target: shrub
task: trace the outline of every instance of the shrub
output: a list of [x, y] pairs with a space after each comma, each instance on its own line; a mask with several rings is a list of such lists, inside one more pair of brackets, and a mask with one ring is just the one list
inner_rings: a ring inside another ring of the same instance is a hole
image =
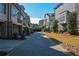
[[56, 19], [53, 23], [53, 32], [58, 32], [58, 21]]
[[17, 36], [20, 35], [16, 32], [14, 33], [13, 34], [13, 35], [15, 39], [19, 37]]
[[14, 39], [18, 39], [16, 40], [20, 39], [24, 39], [25, 36], [24, 33], [20, 33], [20, 34], [16, 32], [14, 34], [13, 32], [14, 38]]
[[67, 17], [67, 29], [68, 33], [73, 34], [74, 34], [78, 31], [75, 29], [77, 29], [76, 25], [77, 27], [76, 22], [77, 14], [74, 12], [70, 13], [69, 13]]
[[24, 33], [21, 33], [20, 36], [21, 36], [20, 38], [22, 41], [25, 37]]

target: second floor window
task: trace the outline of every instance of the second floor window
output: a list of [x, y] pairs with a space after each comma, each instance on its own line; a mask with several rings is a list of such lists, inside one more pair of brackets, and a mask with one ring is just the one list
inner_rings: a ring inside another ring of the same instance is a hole
[[11, 9], [11, 15], [16, 16], [18, 12], [18, 9], [14, 6], [12, 6]]
[[21, 20], [23, 20], [23, 16], [21, 16]]
[[20, 23], [22, 23], [23, 19], [23, 17], [20, 13], [17, 18], [17, 21]]
[[65, 16], [64, 15], [60, 17], [60, 21], [63, 22], [61, 21], [65, 21]]
[[4, 6], [1, 2], [0, 4], [0, 13], [4, 12], [3, 11]]

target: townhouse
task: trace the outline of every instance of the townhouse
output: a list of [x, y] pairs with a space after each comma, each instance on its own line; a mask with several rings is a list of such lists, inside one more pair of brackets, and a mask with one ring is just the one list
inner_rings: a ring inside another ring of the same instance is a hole
[[79, 3], [76, 3], [76, 8], [77, 18], [76, 22], [77, 20], [77, 30], [79, 34]]
[[24, 13], [23, 25], [23, 30], [25, 34], [26, 35], [30, 34], [31, 29], [29, 28], [31, 27], [30, 24], [30, 16], [28, 14]]
[[39, 27], [41, 28], [46, 27], [44, 28], [48, 28], [48, 26], [46, 26], [47, 22], [47, 19], [43, 18], [45, 19], [39, 20]]
[[67, 23], [66, 20], [67, 22], [67, 16], [69, 12], [76, 12], [76, 3], [62, 3], [58, 4], [55, 8], [55, 19], [58, 20], [58, 30], [59, 32], [62, 31], [66, 32], [67, 30], [67, 25], [66, 27]]
[[14, 37], [14, 33], [18, 33], [19, 34], [23, 33], [24, 29], [24, 28], [28, 26], [29, 27], [27, 23], [31, 23], [29, 22], [31, 21], [27, 22], [28, 19], [29, 21], [30, 19], [31, 18], [27, 19], [28, 15], [27, 17], [24, 11], [24, 7], [23, 6], [16, 3], [0, 3], [0, 38], [10, 38]]
[[8, 14], [9, 8], [8, 9], [9, 5], [8, 4], [0, 3], [0, 38], [2, 38], [3, 36], [3, 38], [7, 36], [8, 35], [7, 26], [7, 20], [9, 20], [9, 14], [8, 16], [9, 12]]
[[[21, 9], [19, 4], [11, 4], [11, 8], [10, 6], [11, 10], [11, 23], [12, 21], [11, 28], [12, 26], [11, 32], [12, 32], [11, 36], [13, 37], [13, 34], [18, 33], [16, 34], [21, 34], [22, 32], [22, 25], [23, 21], [22, 23], [23, 19], [23, 14], [21, 13]], [[10, 28], [10, 27], [9, 26], [9, 28]]]
[[44, 19], [40, 20], [39, 21], [39, 26], [42, 28], [44, 25]]
[[40, 32], [41, 30], [44, 31], [46, 30], [46, 24], [45, 26], [46, 20], [47, 19], [42, 19], [40, 20], [39, 21], [39, 27], [38, 25]]
[[46, 28], [50, 29], [48, 30], [51, 31], [53, 30], [53, 22], [55, 19], [54, 13], [48, 13], [44, 15], [45, 20], [45, 24]]
[[[13, 11], [12, 11], [15, 17], [12, 17], [17, 19], [12, 19], [13, 22], [12, 23], [13, 23], [13, 31], [12, 32], [13, 32], [13, 35], [15, 33], [21, 34], [24, 33], [26, 35], [26, 34], [29, 34], [30, 31], [30, 16], [29, 16], [24, 12], [25, 9], [24, 6], [18, 4], [15, 4], [16, 8], [14, 7], [14, 8], [12, 7], [13, 8]], [[14, 10], [16, 10], [14, 11]], [[15, 9], [14, 9], [15, 8]], [[15, 20], [15, 21], [14, 21]]]

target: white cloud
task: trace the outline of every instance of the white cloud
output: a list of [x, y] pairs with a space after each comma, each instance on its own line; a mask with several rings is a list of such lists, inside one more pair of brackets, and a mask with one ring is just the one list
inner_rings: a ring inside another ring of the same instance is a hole
[[36, 24], [40, 23], [39, 22], [40, 19], [41, 21], [41, 18], [37, 18], [31, 17], [30, 18], [31, 23]]

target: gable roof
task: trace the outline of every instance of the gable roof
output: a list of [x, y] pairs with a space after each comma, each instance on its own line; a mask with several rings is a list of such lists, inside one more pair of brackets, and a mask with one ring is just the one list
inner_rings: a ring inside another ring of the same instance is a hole
[[56, 9], [65, 3], [60, 3], [53, 9]]

